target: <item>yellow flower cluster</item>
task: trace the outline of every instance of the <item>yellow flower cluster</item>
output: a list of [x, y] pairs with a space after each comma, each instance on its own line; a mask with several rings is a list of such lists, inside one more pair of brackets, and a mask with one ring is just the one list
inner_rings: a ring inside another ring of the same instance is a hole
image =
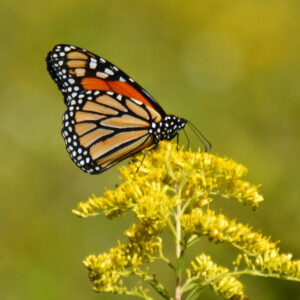
[[[293, 280], [300, 280], [300, 262], [292, 260], [290, 256], [279, 253], [277, 246], [266, 237], [249, 227], [211, 210], [209, 204], [221, 197], [233, 200], [256, 209], [263, 198], [258, 192], [257, 187], [242, 179], [248, 173], [246, 168], [232, 160], [201, 152], [184, 151], [169, 142], [161, 142], [157, 150], [148, 152], [142, 163], [143, 154], [136, 156], [127, 167], [120, 167], [122, 183], [113, 190], [106, 190], [102, 197], [92, 197], [85, 202], [81, 202], [73, 212], [82, 218], [103, 214], [109, 218], [118, 217], [131, 210], [136, 216], [136, 223], [130, 226], [124, 233], [129, 242], [120, 244], [106, 253], [88, 256], [84, 262], [96, 291], [139, 296], [144, 299], [150, 300], [147, 289], [141, 284], [128, 290], [122, 280], [130, 276], [136, 276], [153, 287], [155, 291], [167, 299], [172, 299], [165, 288], [159, 283], [156, 276], [150, 272], [151, 263], [156, 259], [168, 264], [176, 272], [176, 295], [189, 291], [189, 287], [181, 290], [181, 271], [178, 261], [174, 264], [163, 255], [163, 245], [160, 235], [165, 229], [169, 229], [174, 236], [177, 259], [181, 259], [187, 248], [202, 236], [206, 236], [212, 241], [218, 243], [225, 242], [240, 250], [242, 254], [237, 257], [232, 271], [214, 263], [210, 257], [204, 254], [199, 255], [188, 271], [188, 280], [182, 285], [186, 287], [194, 283], [201, 287], [209, 285], [226, 299], [246, 299], [242, 283], [235, 278], [244, 274], [260, 276], [282, 277]], [[238, 269], [243, 264], [243, 269]]]
[[125, 244], [120, 243], [117, 247], [110, 249], [108, 253], [104, 253], [97, 256], [93, 255], [88, 256], [84, 261], [84, 264], [88, 270], [90, 279], [93, 283], [95, 291], [102, 292], [108, 292], [112, 293], [138, 295], [141, 293], [146, 294], [147, 290], [140, 286], [130, 290], [124, 286], [121, 278], [125, 278], [131, 275], [147, 274], [145, 272], [141, 273], [140, 266], [145, 263], [150, 263], [154, 261], [153, 257], [162, 250], [161, 238], [154, 238], [149, 241], [141, 241], [138, 243], [132, 242]]
[[300, 281], [300, 260], [292, 260], [292, 255], [290, 254], [279, 253], [279, 249], [277, 248], [272, 250], [260, 253], [258, 256], [252, 257], [246, 254], [239, 254], [234, 264], [238, 267], [244, 263], [245, 268], [249, 270], [248, 274], [265, 277], [284, 278], [288, 280]]
[[225, 299], [244, 300], [248, 299], [244, 292], [244, 287], [242, 283], [238, 280], [234, 276], [228, 275], [229, 269], [219, 266], [211, 260], [210, 256], [203, 254], [196, 257], [195, 261], [191, 261], [191, 268], [187, 270], [187, 275], [189, 280], [191, 281], [191, 278], [194, 282], [198, 282], [200, 286], [203, 285], [203, 286], [207, 285], [211, 286], [216, 293], [222, 295]]
[[250, 255], [258, 255], [276, 249], [276, 244], [271, 242], [269, 237], [265, 237], [260, 233], [254, 232], [249, 226], [239, 223], [234, 220], [231, 220], [222, 214], [216, 214], [213, 210], [207, 209], [208, 210], [194, 209], [191, 213], [183, 215], [181, 218], [181, 223], [184, 231], [190, 235], [195, 234], [199, 236], [208, 236], [210, 240], [216, 243], [224, 242], [228, 243]]
[[300, 281], [300, 260], [296, 260], [292, 261], [292, 255], [281, 253], [280, 255], [278, 249], [274, 249], [276, 250], [266, 252], [258, 256], [255, 260], [255, 266], [259, 268], [261, 271], [269, 273], [274, 273], [289, 279], [293, 280]]
[[[100, 212], [109, 217], [119, 216], [130, 209], [133, 209], [144, 201], [139, 201], [142, 197], [148, 201], [148, 196], [156, 193], [165, 194], [164, 199], [176, 194], [176, 189], [180, 183], [183, 185], [181, 193], [181, 200], [192, 202], [192, 206], [198, 207], [207, 204], [212, 201], [212, 197], [216, 195], [235, 200], [247, 205], [257, 208], [263, 198], [257, 191], [257, 187], [240, 179], [247, 174], [247, 169], [243, 166], [229, 159], [216, 156], [208, 153], [177, 150], [175, 145], [168, 142], [161, 142], [157, 151], [152, 151], [148, 152], [141, 166], [140, 164], [144, 154], [137, 155], [129, 166], [120, 168], [123, 183], [114, 190], [106, 190], [103, 197], [93, 197], [84, 202], [79, 203], [77, 209], [72, 211], [80, 217], [87, 217], [96, 215]], [[166, 209], [161, 201], [160, 209]], [[171, 203], [171, 209], [174, 203]]]

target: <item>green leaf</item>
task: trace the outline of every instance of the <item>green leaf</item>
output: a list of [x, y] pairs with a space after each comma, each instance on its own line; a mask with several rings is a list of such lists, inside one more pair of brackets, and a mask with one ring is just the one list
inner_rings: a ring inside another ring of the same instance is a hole
[[203, 286], [197, 286], [188, 296], [186, 300], [194, 300], [198, 299], [198, 298], [202, 292], [204, 288]]
[[176, 270], [179, 270], [177, 271], [182, 272], [184, 270], [185, 264], [185, 260], [183, 255], [181, 255], [177, 262]]
[[190, 290], [199, 286], [197, 283], [193, 282], [190, 283], [182, 290], [183, 292], [184, 293]]

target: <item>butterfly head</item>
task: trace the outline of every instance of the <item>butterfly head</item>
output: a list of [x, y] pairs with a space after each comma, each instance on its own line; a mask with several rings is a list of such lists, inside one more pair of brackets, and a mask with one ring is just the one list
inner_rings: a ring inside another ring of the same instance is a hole
[[187, 122], [185, 119], [180, 118], [173, 115], [166, 115], [160, 122], [156, 123], [157, 122], [152, 122], [150, 131], [149, 132], [154, 135], [156, 143], [162, 140], [170, 140], [174, 138], [178, 133], [178, 131], [184, 128]]

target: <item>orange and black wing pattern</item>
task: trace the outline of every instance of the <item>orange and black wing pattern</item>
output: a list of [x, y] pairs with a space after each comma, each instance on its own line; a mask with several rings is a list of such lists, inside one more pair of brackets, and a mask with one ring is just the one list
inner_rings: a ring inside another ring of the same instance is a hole
[[48, 71], [64, 96], [66, 105], [67, 103], [78, 95], [81, 91], [88, 90], [112, 91], [118, 94], [141, 101], [146, 105], [156, 109], [163, 115], [165, 114], [163, 110], [155, 99], [149, 94], [137, 83], [133, 79], [107, 60], [81, 48], [69, 45], [65, 45], [61, 44], [54, 47], [53, 50], [48, 53], [47, 59], [47, 65]]
[[161, 116], [154, 109], [147, 107], [141, 102], [110, 91], [95, 91], [89, 90], [81, 93], [76, 100], [71, 100], [65, 113], [63, 119], [63, 123], [62, 134], [66, 143], [66, 147], [73, 161], [84, 171], [91, 174], [101, 173], [115, 164], [132, 155], [153, 144], [154, 140], [149, 131], [153, 119], [160, 120]]
[[163, 110], [155, 100], [131, 78], [115, 66], [104, 59], [83, 49], [68, 45], [57, 45], [48, 53], [47, 60], [48, 71], [64, 96], [67, 109], [64, 115], [62, 133], [69, 153], [73, 161], [84, 171], [91, 174], [101, 173], [115, 164], [151, 145], [158, 142], [153, 133], [153, 129], [166, 115]]

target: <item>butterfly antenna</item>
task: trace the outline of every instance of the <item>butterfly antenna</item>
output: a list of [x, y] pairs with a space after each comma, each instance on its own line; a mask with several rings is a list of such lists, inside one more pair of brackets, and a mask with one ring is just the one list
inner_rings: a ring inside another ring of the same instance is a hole
[[209, 141], [200, 131], [194, 124], [189, 121], [188, 122], [188, 123], [190, 127], [194, 133], [204, 146], [205, 148], [205, 152], [207, 152], [211, 150], [212, 146], [212, 145]]
[[183, 128], [183, 131], [187, 140], [187, 144], [188, 142], [187, 147], [187, 151], [189, 149], [190, 145], [190, 140], [186, 132], [185, 128]]

